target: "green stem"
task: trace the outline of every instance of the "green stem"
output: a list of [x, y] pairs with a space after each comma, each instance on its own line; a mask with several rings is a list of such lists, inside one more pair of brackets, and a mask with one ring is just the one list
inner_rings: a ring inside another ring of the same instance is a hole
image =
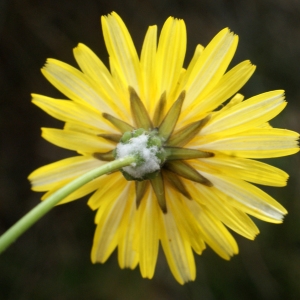
[[57, 204], [66, 197], [87, 183], [98, 177], [111, 172], [118, 170], [123, 167], [127, 166], [136, 161], [136, 158], [133, 156], [129, 156], [124, 158], [118, 159], [101, 166], [77, 178], [60, 189], [51, 195], [46, 199], [40, 203], [22, 218], [8, 230], [0, 237], [0, 254], [8, 247], [20, 236], [28, 229], [37, 221], [48, 212]]

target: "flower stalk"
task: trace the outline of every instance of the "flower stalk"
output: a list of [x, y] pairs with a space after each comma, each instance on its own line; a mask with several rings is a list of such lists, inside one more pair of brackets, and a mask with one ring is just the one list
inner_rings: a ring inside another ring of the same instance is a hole
[[62, 200], [75, 191], [87, 183], [95, 179], [100, 176], [116, 171], [133, 163], [136, 163], [137, 159], [135, 156], [129, 156], [119, 159], [117, 159], [99, 167], [90, 171], [67, 184], [63, 187], [51, 195], [49, 197], [39, 204], [23, 217], [0, 237], [0, 254], [4, 251], [24, 233], [34, 224], [42, 217], [47, 213], [56, 205]]

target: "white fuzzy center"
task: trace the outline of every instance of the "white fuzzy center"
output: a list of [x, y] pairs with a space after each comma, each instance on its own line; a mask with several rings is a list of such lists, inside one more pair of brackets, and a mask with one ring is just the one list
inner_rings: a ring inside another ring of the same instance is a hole
[[135, 178], [142, 178], [146, 175], [150, 173], [154, 172], [160, 169], [160, 159], [156, 155], [158, 151], [158, 146], [148, 146], [147, 144], [149, 139], [149, 135], [145, 134], [139, 135], [141, 136], [131, 138], [127, 144], [119, 143], [116, 148], [116, 158], [121, 158], [129, 156], [137, 156], [141, 159], [139, 163], [133, 163], [129, 166], [124, 167], [123, 170]]

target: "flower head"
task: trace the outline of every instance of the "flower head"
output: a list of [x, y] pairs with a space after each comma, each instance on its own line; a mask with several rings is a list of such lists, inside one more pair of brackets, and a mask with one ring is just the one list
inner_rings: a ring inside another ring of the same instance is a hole
[[289, 130], [273, 128], [268, 122], [283, 110], [286, 105], [283, 90], [267, 92], [245, 100], [238, 92], [251, 76], [255, 68], [248, 60], [226, 71], [237, 47], [238, 38], [226, 28], [218, 33], [206, 47], [197, 46], [193, 57], [185, 70], [183, 65], [186, 48], [186, 31], [184, 21], [169, 17], [163, 27], [157, 44], [157, 26], [150, 26], [145, 37], [140, 57], [138, 55], [128, 31], [120, 17], [115, 12], [102, 18], [103, 33], [109, 56], [110, 71], [106, 68], [99, 58], [85, 45], [80, 44], [73, 51], [81, 71], [54, 59], [49, 59], [42, 71], [45, 77], [70, 100], [60, 100], [34, 94], [33, 102], [53, 117], [66, 122], [63, 130], [44, 128], [42, 135], [48, 141], [58, 146], [76, 151], [77, 155], [37, 169], [29, 176], [34, 191], [47, 191], [43, 199], [80, 175], [107, 162], [133, 153], [139, 157], [139, 163], [126, 167], [121, 170], [95, 179], [67, 197], [63, 202], [71, 201], [93, 192], [88, 203], [93, 210], [97, 210], [95, 221], [97, 225], [92, 252], [92, 262], [104, 262], [117, 247], [120, 267], [134, 268], [139, 264], [142, 276], [151, 278], [154, 273], [160, 241], [171, 270], [177, 281], [183, 283], [195, 279], [196, 271], [193, 252], [200, 254], [207, 245], [226, 260], [238, 252], [238, 247], [228, 228], [249, 239], [253, 239], [260, 232], [249, 215], [268, 222], [280, 223], [287, 212], [278, 202], [253, 184], [285, 187], [288, 176], [284, 171], [254, 159], [274, 158], [298, 152], [297, 140], [298, 134]]

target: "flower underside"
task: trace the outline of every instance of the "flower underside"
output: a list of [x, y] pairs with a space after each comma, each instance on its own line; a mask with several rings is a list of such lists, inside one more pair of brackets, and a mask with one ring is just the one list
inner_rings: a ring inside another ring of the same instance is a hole
[[134, 158], [135, 162], [115, 172], [95, 179], [65, 198], [61, 203], [66, 203], [92, 193], [88, 203], [91, 209], [97, 210], [95, 221], [97, 225], [92, 250], [92, 261], [104, 263], [117, 247], [120, 267], [134, 269], [138, 264], [143, 277], [153, 278], [159, 249], [161, 244], [171, 270], [177, 281], [183, 283], [195, 279], [196, 271], [194, 253], [201, 254], [207, 245], [225, 260], [238, 253], [237, 243], [227, 228], [253, 241], [259, 230], [250, 217], [273, 223], [281, 223], [287, 210], [255, 184], [281, 187], [286, 185], [288, 173], [256, 159], [274, 158], [298, 153], [298, 133], [289, 130], [272, 127], [269, 122], [285, 108], [286, 103], [283, 90], [270, 91], [246, 99], [238, 93], [256, 69], [247, 59], [228, 70], [237, 47], [238, 37], [227, 28], [219, 32], [206, 47], [198, 45], [190, 62], [184, 67], [186, 48], [186, 28], [183, 20], [168, 18], [158, 38], [156, 25], [147, 29], [140, 56], [136, 50], [130, 34], [121, 18], [115, 12], [101, 19], [105, 43], [108, 51], [110, 68], [106, 67], [93, 51], [81, 43], [73, 51], [80, 70], [57, 60], [49, 59], [42, 71], [45, 77], [70, 100], [55, 99], [40, 95], [33, 94], [33, 102], [52, 116], [66, 123], [63, 129], [44, 128], [42, 135], [46, 140], [56, 145], [77, 152], [75, 156], [39, 168], [29, 176], [35, 191], [45, 191], [44, 199], [72, 180], [110, 161]]
[[[172, 135], [178, 119], [180, 115], [182, 106], [185, 98], [185, 91], [181, 92], [177, 100], [174, 102], [169, 111], [164, 114], [165, 102], [165, 93], [163, 93], [158, 102], [153, 119], [152, 121], [143, 103], [133, 88], [129, 87], [131, 113], [135, 125], [134, 127], [127, 123], [104, 112], [103, 117], [113, 124], [120, 132], [120, 135], [112, 134], [100, 134], [99, 136], [113, 142], [118, 142], [123, 145], [128, 145], [132, 147], [131, 142], [135, 139], [142, 136], [149, 136], [147, 143], [147, 147], [151, 149], [155, 148], [156, 152], [155, 156], [159, 165], [157, 170], [144, 171], [144, 174], [135, 176], [129, 173], [130, 168], [137, 170], [138, 166], [125, 167], [121, 171], [124, 176], [127, 180], [135, 180], [136, 190], [136, 203], [137, 209], [146, 191], [147, 183], [145, 180], [149, 180], [155, 193], [159, 206], [164, 213], [167, 213], [167, 209], [164, 186], [164, 181], [167, 180], [175, 190], [189, 199], [193, 199], [192, 198], [185, 186], [180, 177], [208, 186], [212, 186], [212, 183], [184, 160], [214, 157], [213, 153], [194, 149], [184, 148], [187, 143], [194, 138], [209, 119], [209, 115], [205, 118], [187, 125], [183, 128], [176, 135]], [[103, 153], [98, 152], [93, 154], [95, 158], [106, 161], [110, 161], [121, 157], [118, 153], [118, 146], [115, 150]], [[141, 159], [140, 165], [144, 164], [146, 159]], [[141, 144], [141, 141], [136, 142]]]

